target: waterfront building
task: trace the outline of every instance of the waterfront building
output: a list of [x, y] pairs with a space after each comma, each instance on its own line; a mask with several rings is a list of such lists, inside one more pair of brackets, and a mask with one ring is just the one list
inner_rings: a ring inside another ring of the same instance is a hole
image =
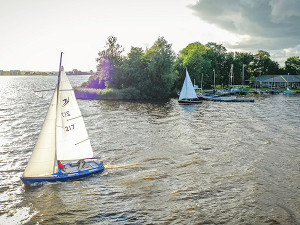
[[259, 82], [261, 88], [262, 87], [271, 88], [271, 87], [280, 88], [292, 87], [293, 88], [300, 89], [300, 75], [263, 75], [258, 77], [257, 78], [257, 82]]

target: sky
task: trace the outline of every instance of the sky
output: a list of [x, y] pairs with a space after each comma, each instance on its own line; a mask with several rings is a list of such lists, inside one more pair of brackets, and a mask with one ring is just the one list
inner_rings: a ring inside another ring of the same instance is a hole
[[271, 55], [271, 59], [278, 62], [282, 67], [288, 57], [300, 55], [300, 0], [108, 0], [0, 0], [0, 70], [58, 71], [60, 52], [64, 52], [63, 64], [66, 71], [77, 69], [83, 71], [96, 70], [98, 52], [105, 49], [107, 39], [110, 35], [117, 37], [118, 43], [124, 47], [126, 55], [130, 50], [131, 46], [144, 48], [151, 47], [158, 38], [162, 36], [171, 44], [176, 54], [190, 43], [197, 42], [204, 44], [211, 42], [222, 44], [228, 51], [250, 52], [254, 55], [259, 50], [268, 51]]

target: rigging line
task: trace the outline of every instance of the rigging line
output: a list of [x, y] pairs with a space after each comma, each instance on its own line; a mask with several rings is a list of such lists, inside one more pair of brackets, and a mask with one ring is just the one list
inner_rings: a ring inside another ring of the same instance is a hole
[[82, 117], [81, 115], [76, 117], [69, 119], [66, 120], [69, 121], [77, 118]]
[[88, 138], [84, 140], [75, 144], [76, 145], [77, 145], [90, 139]]
[[48, 91], [52, 91], [56, 89], [49, 89], [47, 90], [43, 90], [33, 91], [35, 92], [39, 92]]

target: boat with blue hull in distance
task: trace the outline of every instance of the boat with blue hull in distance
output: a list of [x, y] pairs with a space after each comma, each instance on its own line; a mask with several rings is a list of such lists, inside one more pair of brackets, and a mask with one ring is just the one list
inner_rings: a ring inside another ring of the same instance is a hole
[[196, 93], [193, 85], [187, 70], [186, 68], [186, 76], [180, 93], [178, 102], [181, 104], [197, 104], [202, 103], [202, 101], [198, 99], [198, 97]]
[[287, 90], [282, 93], [286, 94], [291, 95], [293, 94], [296, 94], [296, 91], [294, 91], [290, 90], [287, 86]]
[[94, 159], [93, 152], [85, 125], [78, 105], [75, 96], [73, 89], [61, 65], [62, 57], [61, 52], [60, 66], [59, 68], [58, 83], [52, 98], [44, 123], [37, 141], [23, 175], [21, 179], [24, 184], [28, 184], [38, 182], [46, 182], [67, 181], [82, 178], [97, 173], [102, 172], [105, 168], [102, 164]]

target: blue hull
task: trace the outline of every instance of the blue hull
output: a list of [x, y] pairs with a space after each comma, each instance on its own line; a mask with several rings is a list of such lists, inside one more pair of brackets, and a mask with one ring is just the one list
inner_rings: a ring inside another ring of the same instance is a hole
[[53, 182], [62, 181], [60, 182], [66, 181], [73, 180], [81, 178], [95, 174], [103, 171], [105, 168], [102, 164], [95, 161], [92, 161], [97, 164], [97, 166], [91, 169], [89, 169], [73, 172], [68, 173], [60, 172], [55, 173], [50, 176], [40, 177], [21, 177], [22, 182], [25, 184], [33, 183], [38, 182]]

